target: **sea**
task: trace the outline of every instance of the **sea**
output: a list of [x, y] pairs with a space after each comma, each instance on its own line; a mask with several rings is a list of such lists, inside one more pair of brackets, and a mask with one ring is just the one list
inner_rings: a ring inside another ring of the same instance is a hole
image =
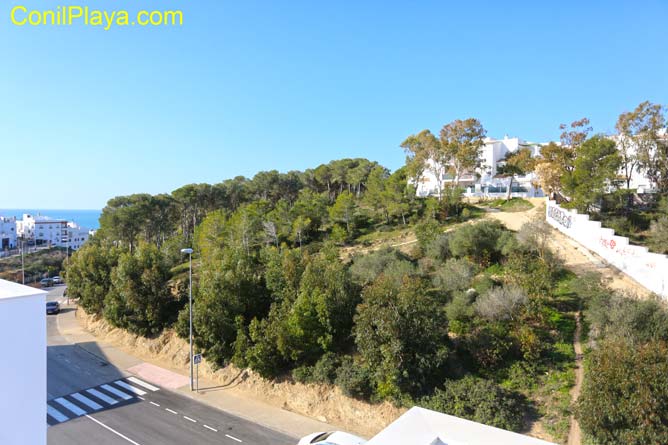
[[101, 214], [101, 210], [85, 209], [87, 210], [67, 209], [0, 209], [0, 216], [10, 217], [14, 216], [22, 220], [23, 214], [40, 215], [56, 219], [64, 219], [68, 221], [73, 221], [80, 226], [88, 229], [99, 230], [99, 218]]

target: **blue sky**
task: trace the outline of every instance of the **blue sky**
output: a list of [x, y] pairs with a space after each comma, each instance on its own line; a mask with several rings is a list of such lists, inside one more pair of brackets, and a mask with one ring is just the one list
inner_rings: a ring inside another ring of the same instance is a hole
[[[79, 0], [75, 2], [43, 0], [10, 1], [0, 3], [0, 176], [2, 180], [0, 208], [101, 208], [113, 196], [139, 192], [164, 193], [190, 182], [215, 182], [238, 175], [252, 176], [258, 171], [304, 169], [341, 157], [367, 157], [395, 170], [405, 162], [399, 144], [409, 135], [427, 127], [434, 131], [455, 118], [477, 117], [492, 136], [514, 135], [538, 141], [558, 138], [558, 125], [588, 115], [597, 131], [612, 131], [617, 115], [644, 100], [668, 104], [668, 4], [665, 0], [580, 2], [296, 1]], [[110, 9], [175, 8], [184, 10], [185, 24], [180, 28], [122, 28], [109, 31], [80, 27], [17, 28], [9, 23], [9, 11], [16, 3], [39, 8], [85, 3]]]

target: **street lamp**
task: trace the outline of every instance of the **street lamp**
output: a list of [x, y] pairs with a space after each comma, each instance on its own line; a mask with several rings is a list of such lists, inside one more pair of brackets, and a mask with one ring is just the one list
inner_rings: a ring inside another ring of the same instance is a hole
[[193, 342], [192, 319], [192, 258], [193, 248], [184, 248], [180, 250], [182, 254], [189, 254], [189, 336], [190, 354], [189, 358], [190, 366], [190, 390], [193, 391]]

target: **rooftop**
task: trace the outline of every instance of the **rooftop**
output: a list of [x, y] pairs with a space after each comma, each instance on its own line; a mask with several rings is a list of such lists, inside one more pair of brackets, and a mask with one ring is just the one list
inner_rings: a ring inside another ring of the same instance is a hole
[[9, 299], [18, 298], [28, 297], [40, 295], [47, 295], [45, 291], [31, 287], [26, 286], [16, 283], [0, 279], [0, 301]]
[[366, 445], [404, 445], [408, 443], [415, 445], [487, 445], [491, 444], [500, 445], [556, 445], [549, 442], [471, 421], [433, 411], [418, 407], [413, 407], [371, 439]]

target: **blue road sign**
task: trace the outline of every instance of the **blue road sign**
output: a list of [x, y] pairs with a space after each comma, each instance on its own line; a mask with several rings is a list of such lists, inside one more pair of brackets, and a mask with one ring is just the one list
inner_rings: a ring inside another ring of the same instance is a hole
[[202, 359], [202, 354], [197, 354], [193, 356], [193, 362], [194, 364], [198, 364], [201, 363]]

